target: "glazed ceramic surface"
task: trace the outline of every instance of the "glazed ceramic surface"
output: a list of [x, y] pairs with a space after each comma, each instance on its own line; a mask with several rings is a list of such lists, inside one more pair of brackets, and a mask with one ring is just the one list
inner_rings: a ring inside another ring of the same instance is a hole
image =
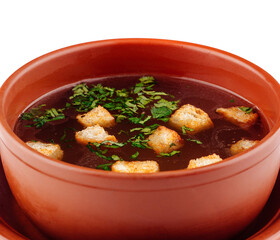
[[[11, 193], [5, 177], [1, 163], [0, 164], [0, 239], [19, 240], [29, 239], [40, 240], [51, 240], [51, 238], [43, 234], [25, 215], [15, 201]], [[280, 178], [279, 175], [272, 193], [265, 207], [255, 220], [240, 234], [231, 240], [245, 240], [276, 239], [280, 238]]]
[[[119, 39], [87, 43], [62, 49], [38, 58], [24, 66], [16, 72], [5, 82], [0, 91], [0, 110], [1, 154], [3, 165], [8, 182], [15, 198], [22, 209], [42, 231], [58, 239], [143, 239], [148, 237], [152, 239], [228, 239], [241, 231], [259, 214], [266, 202], [273, 188], [279, 170], [280, 114], [279, 84], [265, 71], [244, 59], [216, 49], [183, 42], [147, 39]], [[245, 97], [261, 109], [267, 119], [271, 130], [258, 146], [238, 156], [229, 158], [218, 164], [194, 170], [181, 170], [148, 174], [123, 174], [84, 168], [47, 158], [28, 148], [12, 131], [15, 122], [20, 113], [38, 97], [58, 87], [87, 78], [128, 75], [165, 75], [198, 79], [224, 87]]]
[[[0, 239], [18, 240], [30, 239], [39, 240], [51, 240], [51, 238], [45, 235], [27, 218], [18, 205], [12, 195], [6, 180], [1, 163], [0, 164]], [[278, 174], [278, 177], [272, 193], [266, 205], [262, 211], [258, 216], [245, 230], [231, 240], [245, 240], [276, 239], [280, 238], [280, 178]]]

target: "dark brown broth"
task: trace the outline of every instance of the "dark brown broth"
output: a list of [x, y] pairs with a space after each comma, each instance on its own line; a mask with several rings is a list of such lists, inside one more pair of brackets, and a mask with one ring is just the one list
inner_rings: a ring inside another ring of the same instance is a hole
[[[138, 151], [139, 155], [138, 160], [154, 160], [159, 163], [161, 171], [180, 169], [186, 168], [190, 159], [193, 159], [215, 153], [220, 155], [223, 159], [230, 156], [229, 147], [232, 143], [243, 138], [255, 140], [261, 140], [268, 132], [268, 126], [262, 114], [254, 107], [254, 110], [258, 112], [260, 117], [257, 123], [248, 131], [246, 131], [222, 119], [215, 111], [219, 107], [244, 106], [253, 107], [250, 103], [236, 94], [216, 86], [188, 79], [174, 78], [159, 76], [155, 79], [159, 82], [154, 88], [155, 91], [162, 91], [175, 96], [174, 100], [180, 100], [178, 107], [188, 103], [200, 108], [207, 112], [214, 124], [215, 128], [199, 133], [194, 136], [188, 135], [182, 135], [182, 132], [177, 131], [185, 141], [184, 147], [180, 149], [181, 154], [170, 157], [159, 157], [150, 149], [141, 149], [133, 147], [129, 144], [119, 149], [109, 149], [110, 153], [117, 155], [128, 161], [133, 160], [129, 157]], [[78, 165], [92, 168], [96, 168], [98, 165], [108, 163], [108, 161], [98, 157], [85, 146], [76, 143], [73, 128], [77, 130], [82, 130], [83, 128], [76, 120], [77, 112], [73, 109], [69, 109], [64, 112], [66, 116], [65, 120], [54, 121], [47, 124], [41, 128], [31, 128], [25, 127], [28, 121], [19, 119], [16, 124], [14, 130], [17, 135], [24, 141], [35, 140], [45, 142], [53, 141], [61, 146], [64, 151], [64, 156], [63, 161]], [[69, 85], [49, 93], [33, 103], [29, 109], [43, 104], [47, 104], [47, 108], [63, 108], [72, 94], [72, 90], [73, 85]], [[140, 77], [130, 76], [99, 79], [91, 79], [83, 81], [90, 85], [100, 83], [104, 86], [114, 87], [118, 89], [133, 87]], [[129, 137], [124, 134], [119, 134], [120, 130], [128, 130], [142, 125], [137, 125], [124, 121], [111, 128], [106, 130], [111, 135], [115, 135], [119, 142], [123, 142], [127, 141]], [[146, 125], [157, 123], [172, 129], [167, 123], [161, 121], [149, 120]], [[187, 141], [188, 138], [196, 139], [202, 142], [203, 144]], [[66, 133], [66, 142], [60, 139]], [[146, 109], [145, 112], [150, 115], [150, 109]]]

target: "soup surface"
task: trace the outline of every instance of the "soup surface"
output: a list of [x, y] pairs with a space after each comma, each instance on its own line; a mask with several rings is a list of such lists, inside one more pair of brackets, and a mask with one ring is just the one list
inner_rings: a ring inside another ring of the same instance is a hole
[[[153, 160], [158, 163], [161, 171], [187, 168], [189, 160], [198, 158], [215, 153], [224, 159], [231, 156], [229, 148], [235, 142], [243, 138], [255, 140], [261, 140], [268, 132], [268, 128], [264, 118], [259, 110], [249, 102], [236, 94], [216, 86], [193, 80], [160, 76], [155, 76], [155, 81], [147, 80], [143, 87], [139, 81], [139, 76], [118, 77], [97, 79], [86, 79], [76, 85], [69, 85], [46, 94], [32, 104], [19, 118], [14, 129], [15, 133], [24, 141], [38, 141], [59, 144], [64, 152], [63, 161], [85, 167], [109, 170], [111, 165], [116, 160], [136, 161]], [[114, 135], [120, 144], [107, 147], [90, 144], [86, 146], [76, 142], [74, 133], [85, 128], [75, 119], [77, 115], [90, 111], [96, 105], [102, 105], [115, 117], [117, 124], [113, 127], [105, 129], [110, 135]], [[168, 122], [169, 116], [184, 104], [191, 104], [201, 109], [207, 113], [214, 124], [213, 128], [198, 133], [194, 135], [182, 130], [174, 129]], [[167, 154], [156, 154], [147, 144], [147, 137], [160, 125], [175, 130], [184, 141], [184, 146], [177, 151]], [[216, 108], [225, 107], [244, 106], [260, 115], [257, 121], [250, 129], [245, 130], [223, 119], [220, 115], [216, 113]], [[90, 98], [82, 95], [93, 88], [97, 94]], [[115, 109], [118, 98], [121, 106], [125, 100], [126, 108]], [[110, 103], [111, 98], [115, 104]], [[136, 101], [139, 96], [144, 96]], [[137, 94], [142, 91], [142, 95]]]

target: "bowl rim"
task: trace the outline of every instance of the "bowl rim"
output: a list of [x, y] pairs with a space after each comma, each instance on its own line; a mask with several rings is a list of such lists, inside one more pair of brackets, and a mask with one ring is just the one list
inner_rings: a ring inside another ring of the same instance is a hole
[[[272, 142], [276, 135], [280, 135], [280, 113], [278, 114], [278, 118], [274, 125], [266, 136], [261, 140], [259, 144], [235, 156], [228, 157], [221, 162], [213, 164], [203, 167], [189, 170], [183, 169], [159, 172], [146, 174], [140, 173], [135, 173], [131, 174], [114, 172], [101, 170], [79, 166], [69, 163], [47, 157], [28, 147], [26, 145], [12, 130], [4, 117], [4, 113], [2, 105], [0, 105], [0, 128], [2, 132], [0, 136], [0, 140], [4, 133], [19, 149], [23, 149], [34, 155], [38, 160], [54, 167], [88, 175], [93, 175], [98, 177], [102, 177], [116, 179], [121, 179], [125, 178], [134, 179], [150, 179], [171, 178], [185, 176], [191, 176], [210, 172], [221, 169], [240, 162], [249, 157], [249, 154], [254, 155], [259, 153], [265, 147]], [[32, 60], [21, 67], [17, 70], [5, 81], [0, 89], [0, 103], [2, 104], [2, 100], [7, 92], [11, 89], [16, 79], [40, 62], [44, 62], [57, 57], [79, 49], [87, 48], [93, 45], [96, 46], [100, 45], [101, 46], [123, 44], [147, 44], [177, 46], [188, 47], [210, 52], [216, 55], [222, 56], [244, 65], [263, 75], [276, 92], [277, 88], [280, 93], [280, 85], [271, 75], [261, 68], [249, 61], [243, 58], [223, 50], [199, 44], [181, 41], [173, 40], [149, 38], [118, 38], [116, 39], [110, 39], [87, 42], [69, 46], [47, 53]], [[29, 164], [24, 161], [14, 152], [12, 153], [22, 160], [21, 161], [30, 166]], [[2, 139], [2, 143], [9, 149], [9, 148]], [[263, 160], [262, 159], [253, 165], [257, 164]], [[279, 96], [279, 106], [280, 104], [280, 94]]]

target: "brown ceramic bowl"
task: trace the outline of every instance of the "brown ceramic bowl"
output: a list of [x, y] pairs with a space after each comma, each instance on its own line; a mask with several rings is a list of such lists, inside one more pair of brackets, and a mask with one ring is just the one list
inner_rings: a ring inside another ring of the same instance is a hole
[[[32, 61], [15, 72], [3, 85], [0, 92], [0, 117], [1, 155], [6, 176], [11, 189], [18, 203], [35, 224], [51, 236], [61, 239], [219, 239], [228, 239], [244, 229], [259, 213], [267, 201], [275, 182], [279, 168], [280, 158], [280, 94], [280, 86], [269, 74], [255, 65], [237, 56], [212, 48], [183, 42], [149, 39], [120, 39], [86, 43], [69, 47], [47, 54]], [[124, 174], [84, 168], [48, 158], [28, 148], [13, 132], [14, 125], [20, 113], [33, 101], [42, 95], [58, 87], [87, 78], [129, 74], [138, 75], [148, 74], [177, 76], [197, 79], [224, 87], [243, 96], [260, 108], [269, 123], [270, 131], [260, 144], [249, 151], [227, 159], [220, 163], [198, 169], [170, 171], [151, 174]]]

